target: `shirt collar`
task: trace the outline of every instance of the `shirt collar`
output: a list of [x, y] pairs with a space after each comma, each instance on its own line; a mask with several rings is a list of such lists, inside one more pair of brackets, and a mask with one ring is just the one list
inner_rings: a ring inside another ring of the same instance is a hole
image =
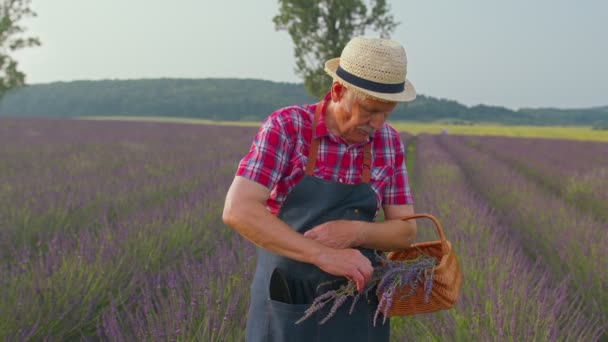
[[314, 114], [318, 106], [323, 106], [325, 108], [321, 108], [321, 110], [313, 138], [320, 138], [325, 137], [331, 135], [326, 125], [324, 115], [325, 117], [325, 109], [328, 103], [331, 97], [331, 92], [328, 92], [324, 97], [322, 101], [318, 103], [314, 106], [313, 115], [313, 123], [314, 121]]

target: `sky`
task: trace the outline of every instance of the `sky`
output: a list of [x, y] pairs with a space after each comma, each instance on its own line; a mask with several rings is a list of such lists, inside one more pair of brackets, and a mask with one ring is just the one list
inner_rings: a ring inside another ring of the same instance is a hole
[[[484, 0], [389, 0], [392, 14], [400, 24], [391, 36], [405, 47], [408, 59], [407, 77], [420, 94], [457, 101], [468, 106], [480, 104], [504, 106], [513, 109], [528, 107], [580, 108], [608, 105], [608, 20], [608, 0], [512, 0], [506, 1]], [[77, 80], [157, 78], [251, 78], [293, 83], [302, 81], [294, 72], [293, 44], [287, 31], [275, 31], [271, 18], [279, 12], [277, 0], [93, 0], [32, 0], [31, 7], [39, 16], [23, 21], [28, 34], [40, 38], [43, 46], [21, 50], [14, 55], [29, 84]]]

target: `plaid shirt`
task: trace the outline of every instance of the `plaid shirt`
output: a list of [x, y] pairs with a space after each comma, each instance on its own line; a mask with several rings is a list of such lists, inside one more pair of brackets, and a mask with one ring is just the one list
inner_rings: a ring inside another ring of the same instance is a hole
[[[289, 192], [304, 175], [311, 138], [313, 120], [316, 104], [301, 106], [291, 106], [278, 110], [265, 119], [254, 139], [250, 150], [240, 162], [236, 174], [263, 185], [268, 188], [271, 192], [266, 204], [271, 213], [276, 215]], [[376, 195], [377, 209], [384, 205], [395, 205], [412, 204], [413, 200], [410, 191], [405, 164], [405, 153], [404, 146], [396, 130], [385, 123], [381, 130], [377, 131], [371, 139], [372, 164], [370, 184]], [[350, 145], [327, 129], [322, 114], [315, 130], [315, 137], [321, 137], [314, 173], [315, 177], [347, 184], [360, 183], [363, 160], [363, 148], [366, 142]]]

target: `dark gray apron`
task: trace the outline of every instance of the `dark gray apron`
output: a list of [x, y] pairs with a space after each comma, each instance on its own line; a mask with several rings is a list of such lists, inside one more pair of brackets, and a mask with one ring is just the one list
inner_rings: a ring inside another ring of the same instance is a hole
[[[246, 342], [269, 341], [281, 342], [286, 341], [369, 341], [380, 342], [389, 340], [390, 327], [388, 322], [383, 326], [381, 314], [374, 328], [373, 319], [378, 302], [373, 289], [369, 296], [360, 298], [353, 311], [349, 316], [352, 299], [344, 303], [334, 316], [321, 326], [318, 321], [324, 318], [330, 310], [332, 303], [328, 303], [325, 308], [298, 325], [294, 323], [303, 316], [305, 311], [318, 295], [346, 283], [346, 279], [328, 274], [312, 264], [302, 263], [270, 252], [259, 247], [256, 270], [251, 288], [251, 300], [248, 316], [246, 332]], [[324, 222], [341, 219], [373, 222], [377, 206], [375, 194], [369, 183], [371, 159], [371, 147], [369, 143], [365, 146], [362, 182], [358, 184], [344, 184], [313, 177], [319, 140], [313, 139], [309, 152], [306, 173], [287, 196], [277, 216], [300, 234]], [[278, 291], [271, 287], [271, 277], [273, 277], [272, 286], [277, 286], [274, 280], [275, 268], [283, 275], [289, 294], [288, 298], [270, 298]], [[313, 137], [321, 110], [324, 104], [318, 103], [312, 127]], [[373, 249], [358, 249], [376, 265]], [[332, 285], [316, 289], [319, 284], [333, 280]]]

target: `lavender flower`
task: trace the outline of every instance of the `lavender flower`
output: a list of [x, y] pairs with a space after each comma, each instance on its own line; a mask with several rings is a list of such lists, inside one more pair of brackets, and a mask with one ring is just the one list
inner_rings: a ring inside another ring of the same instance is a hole
[[340, 296], [335, 300], [333, 305], [332, 306], [328, 315], [319, 322], [319, 324], [323, 324], [325, 323], [332, 317], [336, 314], [337, 310], [348, 298], [348, 296]]
[[356, 305], [356, 304], [360, 298], [361, 297], [361, 293], [357, 293], [354, 297], [349, 312], [349, 316], [353, 312]]

